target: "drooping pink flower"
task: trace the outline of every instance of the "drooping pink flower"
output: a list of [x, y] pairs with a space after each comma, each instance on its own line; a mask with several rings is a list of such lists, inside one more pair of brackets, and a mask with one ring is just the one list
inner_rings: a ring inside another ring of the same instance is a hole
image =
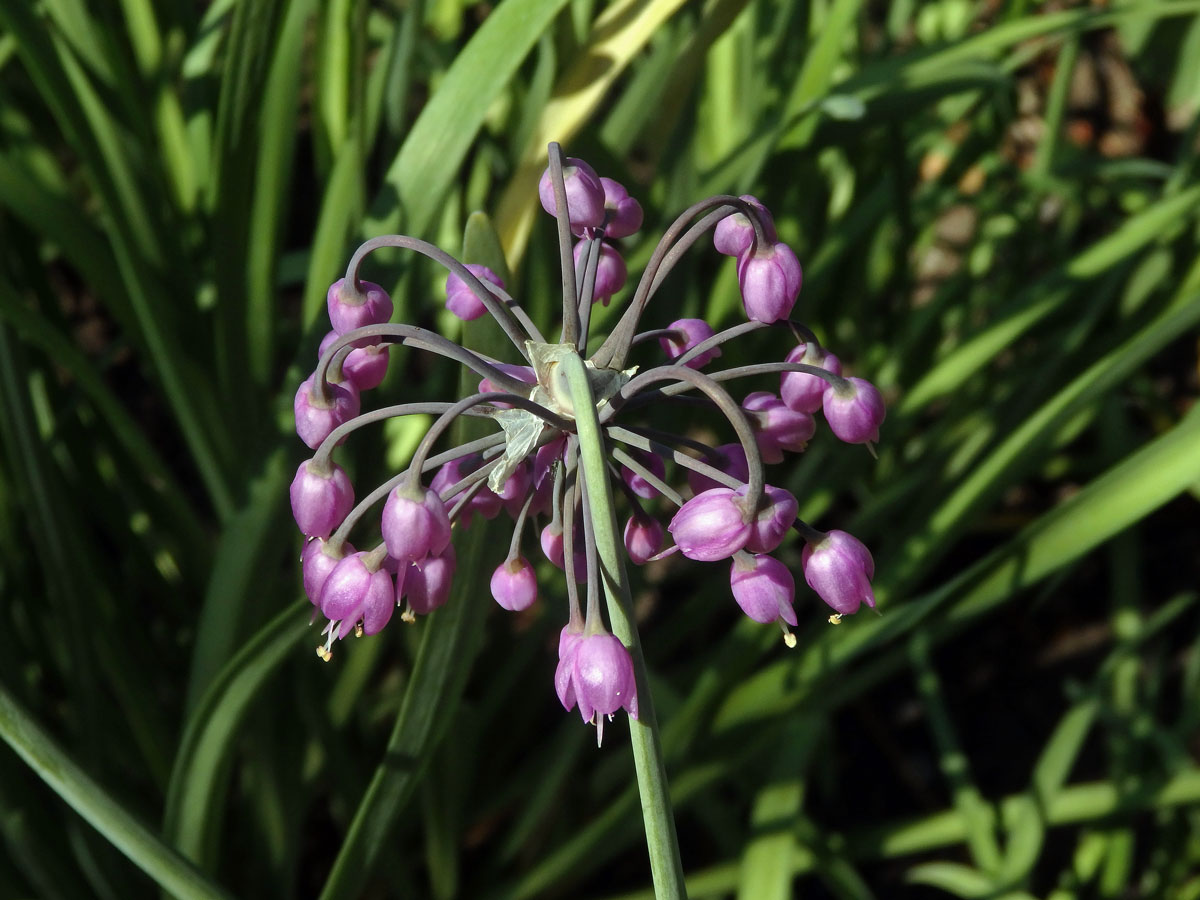
[[[457, 273], [451, 272], [446, 280], [446, 305], [448, 310], [463, 321], [470, 321], [482, 317], [487, 311], [483, 302]], [[486, 286], [489, 282], [503, 289], [505, 286], [503, 280], [493, 271], [485, 265], [468, 263], [464, 266]]]
[[820, 541], [807, 543], [802, 553], [802, 565], [806, 582], [839, 615], [855, 613], [863, 602], [874, 608], [875, 600], [870, 581], [874, 574], [874, 562], [869, 550], [858, 540], [844, 531], [832, 530]]
[[[780, 396], [786, 405], [797, 412], [812, 413], [821, 408], [824, 393], [829, 387], [829, 382], [819, 376], [801, 372], [783, 372], [780, 379]], [[841, 375], [842, 367], [838, 357], [813, 343], [799, 345], [789, 352], [785, 360], [789, 363], [801, 363], [825, 369], [835, 375]]]
[[[675, 335], [659, 338], [660, 347], [673, 362], [705, 340], [714, 336], [715, 332], [707, 322], [701, 319], [687, 318], [674, 321], [668, 327]], [[715, 358], [721, 355], [721, 347], [713, 347], [688, 360], [686, 364], [689, 368], [699, 369]]]
[[[605, 215], [605, 192], [602, 183], [590, 165], [580, 159], [569, 157], [564, 160], [563, 173], [569, 222], [572, 228], [597, 227], [603, 223]], [[539, 182], [539, 198], [544, 210], [553, 216], [557, 216], [554, 189], [550, 170], [546, 169]]]
[[785, 243], [775, 243], [766, 248], [748, 251], [739, 258], [738, 277], [744, 308], [748, 317], [752, 320], [768, 324], [787, 318], [791, 313], [802, 285], [802, 272], [800, 264], [794, 253]]
[[703, 561], [714, 561], [727, 558], [744, 547], [751, 534], [751, 525], [744, 519], [742, 510], [736, 501], [733, 489], [719, 487], [705, 491], [688, 501], [677, 511], [668, 528], [683, 555], [691, 559]]
[[323, 467], [316, 466], [311, 459], [301, 463], [291, 484], [289, 494], [294, 518], [302, 533], [312, 537], [327, 538], [345, 518], [353, 506], [354, 496], [353, 487], [347, 474], [340, 466], [331, 463]]
[[[327, 292], [327, 309], [333, 330], [341, 335], [360, 327], [388, 322], [393, 312], [393, 302], [380, 285], [366, 281], [360, 281], [358, 290], [343, 278], [333, 283]], [[363, 345], [375, 342], [367, 338]]]
[[886, 410], [881, 394], [876, 387], [864, 379], [852, 377], [843, 381], [840, 385], [828, 387], [823, 396], [823, 411], [830, 428], [839, 439], [848, 443], [860, 443], [879, 441], [879, 428], [885, 418]]
[[[717, 223], [713, 233], [713, 244], [718, 252], [728, 256], [739, 257], [746, 253], [754, 243], [755, 235], [753, 225], [745, 214], [739, 212], [728, 216]], [[777, 239], [773, 218], [764, 205], [753, 196], [747, 194], [740, 197], [758, 211], [766, 239], [773, 242]]]
[[308, 447], [315, 450], [338, 426], [357, 416], [360, 410], [360, 398], [357, 389], [347, 384], [327, 384], [326, 398], [322, 398], [314, 389], [314, 376], [309, 376], [300, 386], [294, 398], [294, 415], [297, 434]]
[[795, 589], [794, 579], [786, 566], [775, 558], [764, 554], [741, 553], [736, 555], [731, 566], [730, 581], [734, 598], [745, 614], [755, 621], [766, 624], [780, 620], [795, 627], [798, 622], [793, 606]]
[[507, 560], [495, 569], [490, 580], [491, 595], [502, 608], [512, 611], [522, 611], [533, 605], [537, 597], [537, 581], [533, 567], [524, 557], [516, 556]]

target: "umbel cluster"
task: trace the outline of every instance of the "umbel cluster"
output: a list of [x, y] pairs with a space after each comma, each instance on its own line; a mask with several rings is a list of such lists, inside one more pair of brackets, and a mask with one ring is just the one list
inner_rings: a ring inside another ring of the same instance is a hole
[[[642, 227], [642, 209], [622, 185], [550, 146], [550, 165], [538, 186], [542, 207], [557, 219], [563, 290], [562, 322], [551, 343], [491, 269], [460, 262], [428, 242], [394, 234], [361, 245], [327, 296], [331, 330], [321, 344], [319, 364], [295, 394], [296, 433], [315, 453], [300, 465], [289, 491], [295, 520], [307, 539], [302, 558], [304, 589], [324, 624], [318, 655], [329, 660], [335, 639], [380, 632], [398, 609], [407, 621], [447, 603], [456, 564], [453, 535], [478, 517], [508, 516], [515, 523], [507, 551], [489, 581], [493, 599], [507, 610], [525, 610], [537, 600], [538, 584], [529, 556], [538, 551], [565, 573], [568, 606], [554, 682], [563, 705], [599, 726], [620, 707], [637, 716], [637, 695], [629, 652], [604, 624], [600, 603], [601, 577], [590, 506], [600, 501], [580, 476], [580, 436], [563, 362], [588, 347], [592, 305], [608, 302], [627, 282], [626, 266], [615, 242]], [[863, 543], [843, 531], [822, 532], [797, 518], [797, 500], [786, 490], [766, 483], [766, 467], [807, 448], [821, 412], [834, 438], [850, 444], [874, 443], [886, 410], [879, 392], [868, 380], [843, 376], [841, 363], [804, 325], [790, 319], [802, 282], [801, 266], [791, 248], [778, 240], [771, 214], [755, 197], [713, 196], [685, 210], [663, 235], [621, 317], [585, 364], [614, 493], [627, 507], [622, 541], [629, 560], [639, 566], [674, 553], [702, 562], [728, 561], [732, 597], [752, 620], [779, 624], [790, 647], [795, 644], [794, 575], [772, 554], [792, 531], [805, 541], [801, 557], [804, 580], [833, 610], [832, 622], [873, 603], [873, 559]], [[394, 306], [384, 289], [358, 276], [364, 260], [378, 247], [406, 247], [446, 267], [446, 307], [464, 321], [491, 315], [511, 341], [518, 363], [487, 358], [420, 326], [390, 323]], [[746, 321], [718, 333], [703, 319], [683, 318], [639, 331], [656, 291], [684, 253], [708, 235], [716, 251], [735, 258]], [[355, 490], [333, 452], [353, 431], [387, 418], [414, 414], [434, 416], [408, 467], [355, 503]], [[395, 344], [436, 354], [479, 375], [478, 393], [441, 402], [411, 402], [362, 411], [362, 396], [381, 385]], [[701, 402], [725, 417], [730, 442], [713, 445], [654, 427], [653, 405]], [[762, 329], [781, 331], [791, 346], [782, 362], [716, 369], [725, 342]], [[460, 415], [491, 419], [496, 432], [458, 446], [442, 446]], [[757, 391], [738, 397], [728, 389], [749, 376], [778, 378], [778, 392]], [[627, 364], [634, 346], [658, 346], [659, 364], [639, 370]], [[351, 533], [369, 512], [374, 519], [355, 540], [382, 538], [364, 550], [350, 544]]]

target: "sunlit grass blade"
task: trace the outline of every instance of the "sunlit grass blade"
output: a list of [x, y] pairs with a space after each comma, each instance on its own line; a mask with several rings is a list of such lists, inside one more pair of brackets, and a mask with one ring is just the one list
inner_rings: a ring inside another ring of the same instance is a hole
[[496, 7], [456, 59], [411, 128], [403, 146], [386, 173], [384, 191], [372, 202], [368, 232], [381, 233], [395, 231], [402, 220], [406, 231], [418, 235], [427, 231], [438, 213], [444, 197], [489, 108], [552, 19], [567, 0], [512, 0]]
[[605, 9], [592, 26], [592, 38], [560, 81], [546, 106], [518, 165], [496, 209], [496, 226], [504, 245], [509, 264], [514, 266], [523, 254], [537, 205], [537, 185], [545, 166], [546, 147], [551, 140], [567, 144], [596, 109], [615, 79], [646, 44], [658, 28], [683, 5], [681, 0], [653, 0], [647, 3], [623, 0]]

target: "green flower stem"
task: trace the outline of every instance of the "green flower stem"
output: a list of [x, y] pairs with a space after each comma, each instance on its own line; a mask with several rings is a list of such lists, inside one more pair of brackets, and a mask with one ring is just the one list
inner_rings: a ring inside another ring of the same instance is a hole
[[568, 354], [560, 363], [569, 389], [575, 415], [580, 454], [600, 563], [603, 585], [612, 631], [631, 652], [637, 685], [639, 718], [630, 720], [631, 740], [640, 795], [655, 894], [659, 900], [684, 900], [686, 894], [659, 733], [638, 633], [633, 618], [631, 597], [619, 539], [600, 425], [586, 368], [578, 354]]
[[211, 881], [191, 863], [130, 814], [106, 791], [86, 774], [51, 739], [4, 688], [0, 686], [0, 736], [42, 779], [103, 836], [172, 896], [193, 899], [229, 900], [230, 895]]

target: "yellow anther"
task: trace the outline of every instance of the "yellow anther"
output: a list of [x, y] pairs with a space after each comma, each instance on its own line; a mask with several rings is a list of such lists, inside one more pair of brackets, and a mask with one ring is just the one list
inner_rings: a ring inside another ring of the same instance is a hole
[[829, 623], [832, 625], [839, 625], [842, 620], [842, 614], [838, 613], [835, 613], [828, 618]]
[[355, 638], [361, 638], [364, 633], [364, 628], [362, 623], [358, 622], [355, 626]]
[[794, 649], [797, 644], [797, 638], [792, 632], [788, 632], [784, 634], [784, 644], [790, 649]]

